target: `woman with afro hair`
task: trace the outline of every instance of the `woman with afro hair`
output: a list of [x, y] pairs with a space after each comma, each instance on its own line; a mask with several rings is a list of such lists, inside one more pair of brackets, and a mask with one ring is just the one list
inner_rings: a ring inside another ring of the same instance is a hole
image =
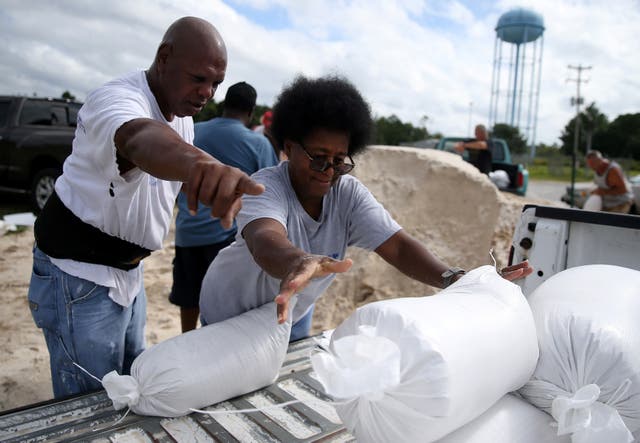
[[[348, 174], [355, 166], [354, 157], [366, 148], [372, 129], [370, 108], [355, 87], [345, 79], [336, 75], [314, 79], [299, 77], [281, 92], [273, 109], [272, 135], [289, 158], [277, 166], [260, 170], [251, 177], [267, 189], [260, 196], [243, 196], [243, 206], [237, 216], [238, 232], [235, 242], [220, 253], [210, 266], [202, 284], [200, 307], [203, 324], [216, 323], [276, 299], [279, 324], [287, 320], [289, 300], [296, 294], [297, 302], [293, 310], [291, 341], [309, 336], [314, 304], [335, 278], [335, 274], [348, 271], [353, 263], [344, 256], [349, 245], [374, 251], [389, 263], [410, 277], [429, 285], [443, 287], [455, 281], [465, 271], [447, 266], [400, 227], [360, 181]], [[531, 270], [526, 262], [503, 270], [504, 278], [513, 279], [529, 274]]]

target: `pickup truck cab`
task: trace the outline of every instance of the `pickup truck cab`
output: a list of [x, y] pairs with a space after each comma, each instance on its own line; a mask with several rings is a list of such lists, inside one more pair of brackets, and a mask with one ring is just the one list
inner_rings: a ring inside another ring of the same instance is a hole
[[[490, 138], [490, 147], [492, 155], [492, 171], [502, 170], [506, 172], [509, 178], [509, 184], [506, 186], [499, 186], [500, 190], [517, 194], [523, 196], [527, 193], [529, 174], [523, 165], [513, 163], [509, 147], [505, 140], [497, 138]], [[469, 141], [469, 138], [459, 137], [443, 137], [435, 146], [436, 149], [458, 154], [454, 148], [455, 144], [462, 141]], [[465, 150], [462, 156], [468, 162], [468, 154]]]
[[56, 179], [62, 172], [62, 165], [66, 157], [71, 153], [76, 124], [77, 115], [82, 103], [59, 99], [13, 96], [0, 96], [0, 190], [7, 192], [16, 192], [30, 196], [33, 209], [37, 212], [41, 210], [52, 191]]

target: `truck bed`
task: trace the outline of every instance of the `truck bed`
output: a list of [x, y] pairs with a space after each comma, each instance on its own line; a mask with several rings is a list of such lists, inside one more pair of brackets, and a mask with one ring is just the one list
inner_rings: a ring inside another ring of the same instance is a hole
[[640, 270], [640, 216], [532, 205], [526, 205], [514, 233], [509, 261], [510, 265], [528, 259], [535, 272], [519, 282], [525, 296], [529, 295], [541, 284], [555, 274], [565, 269], [588, 264], [610, 264]]
[[274, 384], [260, 390], [205, 408], [212, 411], [257, 408], [298, 399], [302, 402], [281, 408], [271, 408], [266, 411], [212, 416], [196, 413], [177, 418], [139, 416], [131, 412], [120, 422], [125, 410], [115, 411], [111, 401], [103, 390], [58, 401], [53, 400], [0, 414], [0, 442], [56, 442], [60, 441], [105, 443], [112, 442], [191, 442], [195, 443], [216, 442], [351, 442], [355, 440], [344, 428], [334, 408], [330, 405], [319, 384], [311, 375], [310, 355], [318, 348], [317, 342], [328, 342], [328, 333], [319, 336], [298, 341], [290, 344], [279, 378]]
[[519, 193], [518, 179], [518, 175], [519, 169], [518, 165], [503, 163], [498, 163], [494, 162], [492, 165], [492, 171], [503, 170], [506, 172], [509, 177], [509, 186], [499, 188], [501, 191], [513, 193]]

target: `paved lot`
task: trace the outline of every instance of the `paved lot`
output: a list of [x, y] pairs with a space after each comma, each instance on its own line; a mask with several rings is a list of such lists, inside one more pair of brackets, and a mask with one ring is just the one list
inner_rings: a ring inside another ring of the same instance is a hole
[[545, 199], [560, 202], [561, 197], [566, 191], [566, 187], [570, 185], [570, 182], [543, 180], [530, 180], [527, 191], [527, 195], [528, 197]]

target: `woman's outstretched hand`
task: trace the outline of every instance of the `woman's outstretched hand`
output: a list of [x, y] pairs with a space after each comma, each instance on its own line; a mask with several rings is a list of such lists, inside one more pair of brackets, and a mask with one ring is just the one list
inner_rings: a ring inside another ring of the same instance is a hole
[[328, 275], [334, 273], [342, 273], [347, 271], [352, 267], [352, 259], [336, 260], [329, 257], [318, 255], [306, 255], [299, 260], [294, 264], [293, 268], [281, 282], [279, 294], [276, 297], [278, 323], [284, 323], [287, 319], [289, 302], [292, 296], [305, 288], [311, 279]]

